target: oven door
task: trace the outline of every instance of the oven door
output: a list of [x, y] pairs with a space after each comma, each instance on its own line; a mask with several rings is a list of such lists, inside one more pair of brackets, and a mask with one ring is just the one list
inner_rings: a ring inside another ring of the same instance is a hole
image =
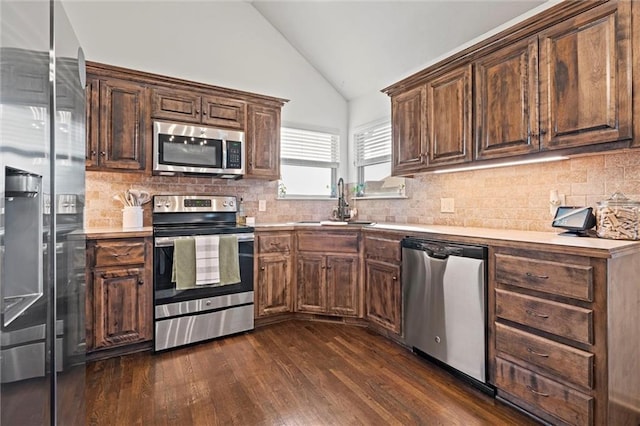
[[239, 266], [241, 281], [237, 283], [213, 287], [205, 287], [182, 290], [176, 289], [175, 282], [171, 281], [172, 275], [174, 245], [175, 239], [193, 237], [193, 235], [185, 236], [154, 237], [154, 296], [155, 306], [159, 305], [190, 300], [208, 298], [223, 295], [253, 291], [253, 264], [254, 234], [250, 233], [228, 234], [235, 235], [238, 239]]

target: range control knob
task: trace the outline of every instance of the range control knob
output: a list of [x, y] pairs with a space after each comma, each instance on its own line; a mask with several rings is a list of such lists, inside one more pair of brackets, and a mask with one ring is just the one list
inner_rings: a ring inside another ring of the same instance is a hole
[[224, 206], [222, 207], [227, 207], [227, 201], [223, 201], [222, 205]]
[[234, 201], [232, 200], [229, 201], [229, 206], [232, 207], [234, 206]]

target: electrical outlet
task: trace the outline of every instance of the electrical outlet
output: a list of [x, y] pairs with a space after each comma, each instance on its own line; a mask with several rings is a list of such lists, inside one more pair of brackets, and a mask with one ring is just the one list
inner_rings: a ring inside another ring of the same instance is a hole
[[266, 200], [259, 200], [259, 204], [258, 211], [261, 212], [265, 212], [266, 210]]
[[441, 198], [441, 212], [444, 213], [454, 213], [454, 198]]

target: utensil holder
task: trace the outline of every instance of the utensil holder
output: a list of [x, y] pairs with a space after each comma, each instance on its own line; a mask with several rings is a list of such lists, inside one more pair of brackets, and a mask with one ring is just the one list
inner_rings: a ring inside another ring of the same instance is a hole
[[141, 206], [125, 206], [122, 211], [123, 213], [123, 228], [141, 228], [143, 225], [143, 211]]

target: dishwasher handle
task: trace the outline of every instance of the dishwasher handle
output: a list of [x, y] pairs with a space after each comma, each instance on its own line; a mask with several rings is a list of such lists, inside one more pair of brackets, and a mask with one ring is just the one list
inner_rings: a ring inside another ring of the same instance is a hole
[[425, 252], [429, 257], [441, 260], [447, 259], [449, 256], [464, 257], [468, 257], [482, 259], [486, 259], [487, 255], [487, 251], [486, 247], [446, 242], [442, 241], [426, 240], [411, 237], [407, 237], [402, 240], [402, 247]]

